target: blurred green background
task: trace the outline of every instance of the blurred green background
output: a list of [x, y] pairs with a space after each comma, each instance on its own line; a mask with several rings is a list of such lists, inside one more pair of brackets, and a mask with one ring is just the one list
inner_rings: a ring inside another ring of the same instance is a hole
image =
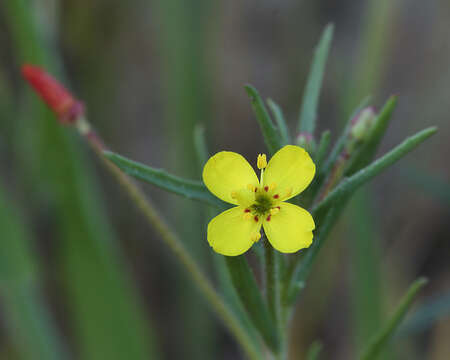
[[[206, 303], [150, 227], [80, 139], [70, 129], [61, 128], [20, 77], [20, 65], [26, 62], [45, 66], [86, 102], [89, 119], [112, 149], [128, 157], [191, 178], [200, 179], [202, 165], [194, 153], [194, 127], [204, 125], [209, 151], [234, 150], [252, 161], [265, 148], [243, 85], [251, 82], [263, 95], [280, 103], [293, 131], [313, 50], [326, 23], [334, 22], [335, 32], [320, 102], [319, 131], [330, 129], [335, 140], [352, 109], [367, 95], [372, 95], [371, 103], [379, 108], [390, 94], [399, 94], [399, 104], [381, 151], [385, 151], [410, 134], [431, 124], [440, 127], [437, 136], [387, 172], [355, 197], [318, 260], [294, 319], [290, 346], [292, 359], [301, 359], [315, 338], [324, 342], [324, 359], [352, 359], [383, 322], [411, 281], [422, 274], [431, 280], [383, 358], [390, 359], [421, 359], [444, 360], [450, 359], [450, 188], [449, 143], [450, 81], [450, 3], [446, 0], [418, 0], [310, 1], [278, 0], [218, 1], [196, 0], [113, 1], [1, 0], [0, 13], [0, 359], [236, 359], [242, 356], [236, 344], [206, 308]], [[212, 251], [206, 242], [206, 216], [204, 207], [167, 194], [146, 184], [142, 186], [205, 268], [212, 269]]]

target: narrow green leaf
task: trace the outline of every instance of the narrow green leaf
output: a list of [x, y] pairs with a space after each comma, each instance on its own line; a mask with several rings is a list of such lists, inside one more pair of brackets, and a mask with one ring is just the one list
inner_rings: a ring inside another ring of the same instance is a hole
[[318, 341], [314, 341], [309, 348], [307, 353], [306, 360], [318, 360], [323, 347], [323, 345], [322, 343]]
[[360, 358], [362, 360], [375, 360], [391, 338], [406, 314], [419, 292], [428, 281], [424, 278], [419, 278], [412, 284], [396, 309], [393, 315], [389, 321], [373, 338]]
[[283, 114], [283, 112], [280, 106], [273, 101], [274, 100], [268, 98], [267, 103], [270, 109], [271, 110], [279, 129], [282, 142], [282, 146], [290, 143], [291, 142], [290, 137], [290, 136], [285, 118]]
[[317, 149], [315, 156], [315, 160], [316, 166], [321, 167], [326, 156], [327, 151], [329, 147], [331, 139], [331, 131], [327, 130], [322, 133]]
[[317, 205], [313, 211], [317, 213], [333, 204], [339, 199], [352, 193], [361, 186], [366, 183], [388, 167], [397, 161], [411, 151], [436, 132], [438, 128], [430, 127], [408, 138], [392, 150], [365, 168], [359, 171], [350, 177], [344, 179], [335, 189], [331, 191], [325, 199]]
[[31, 247], [29, 235], [25, 232], [26, 226], [0, 191], [0, 227], [1, 231], [0, 242], [0, 296], [3, 313], [9, 331], [8, 335], [21, 359], [39, 359], [60, 360], [67, 357], [63, 344], [54, 325], [47, 307], [40, 292], [40, 286], [38, 276], [38, 266]]
[[334, 28], [333, 24], [328, 24], [324, 30], [318, 45], [315, 51], [303, 98], [299, 118], [299, 127], [298, 125], [299, 132], [305, 132], [310, 134], [314, 134], [320, 92], [321, 88], [327, 59], [333, 35]]
[[380, 143], [387, 129], [393, 112], [397, 104], [397, 97], [394, 96], [390, 97], [377, 117], [366, 142], [358, 152], [351, 160], [346, 171], [346, 175], [351, 175], [363, 167], [370, 163], [373, 159]]
[[278, 130], [275, 126], [264, 104], [264, 103], [256, 89], [250, 85], [246, 85], [245, 89], [251, 100], [252, 107], [256, 116], [258, 122], [260, 126], [265, 142], [270, 154], [272, 155], [278, 150], [282, 147], [282, 139], [280, 134]]
[[210, 193], [202, 182], [186, 179], [172, 175], [161, 169], [156, 169], [128, 159], [120, 155], [105, 150], [104, 155], [127, 174], [135, 178], [157, 186], [165, 190], [185, 197], [191, 199], [203, 202], [218, 208], [222, 208], [226, 206], [225, 203], [214, 196]]
[[259, 332], [267, 345], [272, 351], [277, 352], [279, 347], [279, 340], [274, 322], [273, 321], [266, 304], [263, 299], [253, 273], [244, 255], [241, 256], [225, 257], [232, 282], [240, 298], [242, 303], [255, 327]]

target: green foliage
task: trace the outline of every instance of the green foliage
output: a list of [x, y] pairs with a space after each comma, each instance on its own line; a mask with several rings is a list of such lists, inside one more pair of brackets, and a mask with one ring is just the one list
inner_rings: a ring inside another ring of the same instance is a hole
[[331, 138], [331, 132], [327, 130], [322, 133], [317, 149], [315, 156], [315, 160], [316, 166], [320, 169], [322, 166], [328, 150], [330, 144]]
[[64, 346], [41, 294], [38, 267], [31, 245], [30, 238], [25, 228], [23, 219], [18, 216], [16, 210], [3, 194], [3, 189], [0, 188], [0, 228], [2, 233], [0, 239], [0, 296], [2, 308], [10, 333], [9, 335], [21, 359], [26, 360], [38, 359], [59, 360], [67, 358]]
[[270, 154], [273, 155], [276, 151], [282, 147], [283, 142], [282, 137], [279, 131], [275, 126], [266, 108], [262, 99], [256, 89], [250, 85], [246, 85], [245, 89], [251, 100], [252, 107], [256, 116], [256, 118], [259, 124], [267, 147]]
[[362, 360], [373, 360], [377, 359], [380, 353], [386, 346], [393, 336], [395, 331], [405, 316], [420, 290], [425, 286], [428, 281], [424, 278], [419, 278], [412, 284], [398, 306], [395, 310], [393, 315], [385, 326], [381, 328], [379, 332], [375, 335], [365, 350], [360, 358]]
[[357, 171], [368, 164], [373, 160], [380, 143], [386, 131], [397, 103], [397, 98], [393, 96], [387, 102], [377, 117], [368, 137], [368, 139], [355, 156], [354, 155], [346, 171], [346, 175], [350, 175]]
[[273, 101], [273, 100], [268, 98], [267, 103], [273, 115], [278, 126], [279, 131], [280, 133], [282, 144], [283, 146], [287, 144], [291, 143], [290, 135], [289, 132], [285, 118], [283, 114], [283, 112], [280, 106]]
[[323, 347], [322, 343], [321, 343], [317, 341], [313, 342], [308, 350], [306, 358], [306, 360], [318, 360]]
[[313, 134], [315, 130], [319, 97], [325, 70], [325, 67], [330, 47], [332, 41], [334, 28], [333, 24], [328, 24], [324, 30], [314, 55], [303, 98], [299, 118], [299, 122], [298, 131], [306, 133]]
[[127, 174], [137, 179], [144, 181], [168, 191], [185, 197], [189, 199], [200, 201], [220, 209], [226, 207], [225, 203], [214, 196], [210, 193], [202, 182], [185, 179], [172, 175], [161, 169], [156, 169], [128, 159], [120, 155], [105, 150], [104, 155], [115, 164], [123, 171]]
[[277, 330], [268, 309], [267, 305], [263, 299], [260, 291], [252, 271], [244, 255], [225, 258], [228, 267], [232, 282], [242, 302], [242, 303], [254, 325], [259, 331], [262, 337], [270, 349], [277, 352], [279, 347], [279, 340]]
[[430, 127], [408, 138], [392, 150], [365, 168], [359, 171], [350, 177], [346, 178], [329, 194], [315, 207], [314, 212], [318, 213], [331, 206], [345, 196], [349, 195], [355, 191], [361, 186], [369, 181], [381, 172], [418, 146], [425, 140], [438, 130], [434, 127]]

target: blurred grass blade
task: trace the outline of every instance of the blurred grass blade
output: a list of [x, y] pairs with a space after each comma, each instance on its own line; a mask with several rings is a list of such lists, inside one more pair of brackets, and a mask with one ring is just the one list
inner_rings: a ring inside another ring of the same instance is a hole
[[31, 248], [29, 235], [25, 231], [26, 226], [17, 215], [15, 210], [4, 197], [2, 189], [0, 187], [0, 227], [1, 231], [0, 244], [0, 298], [2, 302], [2, 312], [9, 331], [8, 335], [21, 359], [39, 359], [58, 360], [66, 358], [66, 352], [57, 331], [54, 325], [47, 307], [44, 302], [39, 290], [38, 267]]
[[120, 155], [105, 150], [104, 155], [127, 174], [135, 178], [159, 187], [165, 190], [185, 197], [191, 199], [203, 202], [218, 208], [222, 208], [227, 205], [210, 193], [202, 182], [185, 179], [172, 175], [161, 169], [156, 169], [128, 159]]
[[317, 205], [313, 211], [317, 213], [335, 203], [337, 200], [350, 194], [369, 181], [388, 167], [400, 159], [419, 145], [438, 130], [434, 127], [430, 127], [406, 139], [392, 150], [363, 169], [359, 171], [350, 177], [344, 178], [338, 186], [328, 194], [325, 199]]
[[210, 156], [209, 153], [206, 142], [205, 133], [205, 129], [203, 125], [197, 124], [194, 129], [194, 133], [193, 134], [195, 151], [199, 165], [199, 170], [200, 172]]
[[[44, 206], [53, 205], [48, 210], [55, 228], [54, 233], [58, 268], [53, 269], [62, 273], [60, 286], [64, 286], [67, 322], [71, 328], [78, 357], [86, 360], [106, 358], [110, 360], [158, 358], [148, 320], [115, 237], [105, 217], [99, 196], [101, 192], [95, 181], [90, 163], [83, 149], [73, 136], [57, 124], [53, 115], [33, 95], [30, 102], [20, 102], [25, 115], [17, 121], [16, 136], [17, 151], [20, 155], [15, 163], [21, 176], [19, 180], [27, 182], [32, 202], [48, 199]], [[23, 0], [8, 0], [3, 2], [9, 31], [13, 39], [12, 46], [16, 60], [20, 63], [28, 62], [41, 65], [54, 74], [58, 74], [60, 59], [55, 55], [57, 47], [44, 41], [39, 24], [43, 19], [39, 18], [44, 12], [30, 11], [30, 2]], [[46, 190], [45, 197], [36, 196], [42, 189]], [[57, 34], [48, 34], [48, 39], [58, 38]], [[24, 98], [30, 95], [29, 91], [23, 92]]]
[[450, 317], [450, 291], [427, 302], [419, 307], [400, 328], [398, 332], [398, 337], [400, 338], [419, 333], [427, 330], [435, 324], [436, 322], [444, 320], [446, 317]]
[[245, 89], [251, 100], [252, 107], [256, 116], [258, 122], [260, 126], [265, 142], [270, 154], [273, 155], [276, 151], [280, 149], [282, 145], [282, 138], [279, 131], [275, 126], [264, 104], [264, 103], [256, 89], [250, 85], [246, 85]]
[[361, 360], [375, 360], [390, 340], [412, 304], [419, 292], [428, 281], [424, 278], [419, 278], [412, 284], [396, 309], [393, 315], [389, 321], [373, 338], [361, 356]]
[[324, 75], [326, 62], [327, 60], [330, 47], [333, 36], [334, 28], [333, 24], [329, 24], [325, 28], [318, 45], [315, 51], [311, 67], [303, 97], [299, 118], [299, 123], [298, 128], [299, 132], [303, 132], [313, 134], [315, 129], [320, 92]]
[[347, 176], [352, 174], [368, 164], [373, 160], [379, 145], [387, 129], [393, 112], [397, 104], [397, 97], [391, 96], [386, 103], [378, 115], [369, 135], [368, 139], [359, 151], [351, 159], [346, 172]]
[[268, 310], [267, 305], [263, 299], [252, 270], [249, 265], [244, 255], [241, 256], [225, 257], [226, 262], [231, 278], [233, 284], [240, 298], [242, 303], [255, 327], [260, 333], [265, 342], [270, 349], [276, 353], [279, 347], [279, 340], [274, 322]]
[[306, 360], [318, 360], [323, 347], [322, 343], [318, 341], [314, 341], [309, 348], [306, 356]]
[[283, 114], [283, 112], [280, 106], [273, 101], [272, 99], [268, 99], [267, 102], [268, 105], [271, 110], [276, 122], [277, 123], [281, 138], [282, 144], [283, 146], [289, 144], [291, 141], [290, 136], [285, 118]]
[[320, 168], [323, 164], [323, 162], [325, 158], [330, 144], [331, 138], [331, 131], [327, 130], [322, 133], [317, 149], [315, 156], [315, 160], [316, 166]]

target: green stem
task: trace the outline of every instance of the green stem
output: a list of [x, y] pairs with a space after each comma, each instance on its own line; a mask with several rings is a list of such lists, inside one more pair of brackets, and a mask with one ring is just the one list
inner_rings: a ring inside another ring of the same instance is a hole
[[187, 272], [202, 293], [210, 303], [216, 313], [238, 341], [250, 359], [258, 360], [259, 358], [257, 349], [255, 349], [250, 338], [232, 312], [227, 306], [215, 290], [205, 275], [188, 252], [176, 234], [172, 231], [168, 225], [156, 210], [155, 206], [151, 202], [137, 185], [115, 165], [102, 155], [105, 148], [100, 138], [92, 131], [88, 122], [84, 119], [80, 119], [77, 127], [79, 131], [85, 138], [106, 167], [112, 174], [126, 192], [148, 221], [158, 232], [164, 241], [185, 268]]
[[280, 254], [276, 252], [267, 239], [264, 240], [265, 250], [265, 270], [267, 299], [270, 313], [271, 313], [279, 335], [280, 346], [276, 358], [281, 360], [286, 358], [286, 353], [285, 326], [282, 314], [281, 293], [280, 262]]

